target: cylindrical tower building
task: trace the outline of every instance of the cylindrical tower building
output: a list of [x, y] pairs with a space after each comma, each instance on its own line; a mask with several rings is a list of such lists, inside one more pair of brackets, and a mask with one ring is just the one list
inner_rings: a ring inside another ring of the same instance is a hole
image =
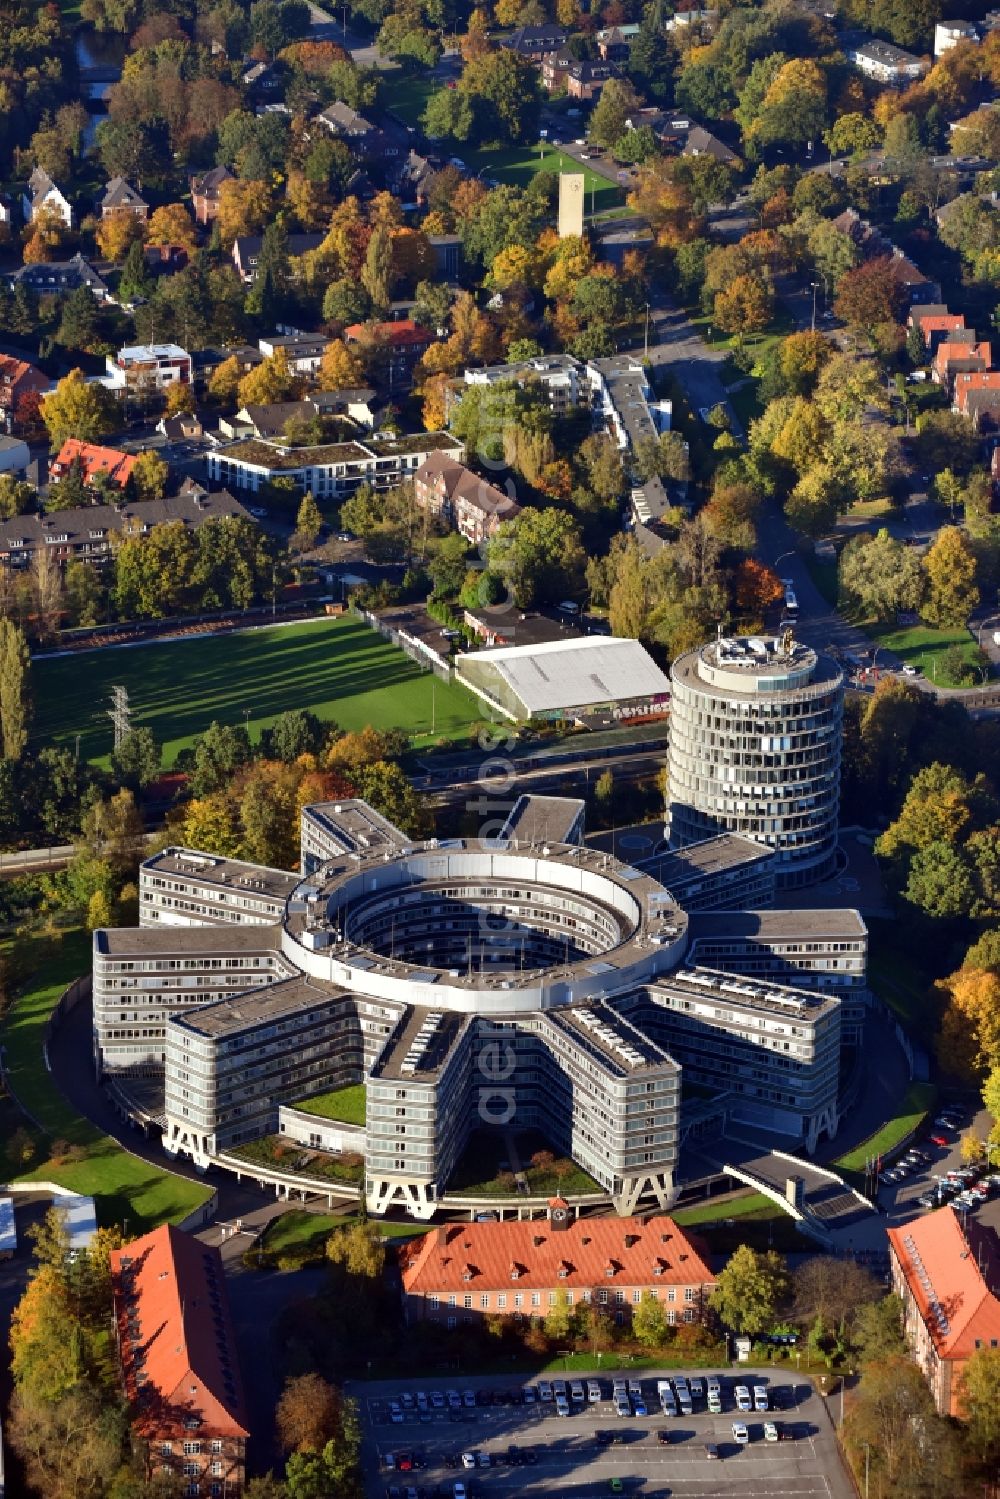
[[723, 638], [681, 655], [673, 665], [666, 826], [668, 840], [675, 848], [728, 831], [751, 837], [777, 851], [779, 888], [808, 884], [827, 877], [835, 867], [844, 679], [835, 661], [795, 641], [789, 632], [778, 638]]

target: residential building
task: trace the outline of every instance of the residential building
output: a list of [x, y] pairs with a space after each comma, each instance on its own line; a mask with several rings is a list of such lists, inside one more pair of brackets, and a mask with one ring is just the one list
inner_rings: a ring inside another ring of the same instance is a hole
[[505, 604], [494, 607], [466, 608], [463, 612], [463, 623], [488, 646], [532, 646], [572, 638], [581, 638], [583, 632], [573, 623], [569, 615], [555, 613], [548, 615], [531, 611], [520, 611]]
[[294, 374], [311, 375], [317, 372], [329, 340], [322, 335], [302, 333], [296, 330], [288, 330], [258, 339], [258, 345], [265, 357], [273, 357], [279, 349], [285, 354], [290, 369]]
[[283, 438], [289, 421], [309, 422], [319, 419], [343, 418], [345, 427], [355, 426], [370, 430], [375, 424], [375, 413], [372, 404], [376, 393], [370, 388], [358, 387], [329, 392], [316, 392], [302, 400], [267, 404], [247, 404], [233, 416], [219, 418], [219, 432], [226, 438], [251, 437], [267, 440]]
[[131, 1411], [132, 1430], [146, 1456], [147, 1477], [165, 1476], [179, 1484], [178, 1492], [213, 1499], [240, 1499], [246, 1478], [246, 1450], [250, 1431], [220, 1251], [168, 1223], [110, 1253], [115, 1332], [123, 1390]]
[[978, 1350], [1000, 1348], [1000, 1264], [993, 1234], [967, 1215], [965, 1225], [950, 1204], [887, 1231], [892, 1289], [904, 1304], [904, 1335], [914, 1358], [924, 1373], [939, 1415], [956, 1417], [961, 1414], [961, 1376], [970, 1358]]
[[98, 478], [105, 479], [123, 491], [129, 480], [136, 461], [137, 455], [68, 437], [64, 442], [57, 455], [50, 463], [49, 472], [50, 480], [63, 479], [75, 463], [80, 466], [84, 483], [90, 485]]
[[622, 63], [628, 60], [632, 46], [641, 29], [638, 22], [615, 25], [597, 32], [595, 38], [599, 55], [603, 60]]
[[454, 234], [434, 234], [426, 236], [434, 257], [435, 278], [453, 283], [457, 280], [461, 266], [461, 237]]
[[387, 166], [390, 171], [407, 156], [410, 148], [408, 135], [403, 127], [383, 118], [376, 121], [340, 101], [335, 101], [315, 117], [335, 138], [345, 141], [353, 155], [368, 166]]
[[465, 457], [464, 445], [444, 432], [395, 437], [378, 437], [307, 447], [293, 448], [276, 443], [244, 438], [206, 453], [207, 473], [212, 480], [254, 492], [276, 478], [288, 478], [318, 499], [339, 497], [353, 492], [364, 481], [379, 489], [393, 488], [414, 474], [430, 454], [441, 449], [459, 461]]
[[957, 414], [980, 418], [983, 412], [994, 410], [994, 399], [1000, 402], [1000, 371], [988, 369], [977, 371], [959, 371], [955, 373], [952, 385], [952, 408]]
[[543, 355], [524, 361], [465, 369], [463, 379], [466, 384], [494, 384], [510, 381], [531, 387], [557, 414], [575, 408], [590, 408], [593, 400], [593, 390], [588, 368], [583, 362], [568, 354]]
[[907, 326], [919, 328], [928, 354], [933, 357], [940, 342], [955, 332], [965, 328], [964, 315], [950, 313], [944, 305], [933, 305], [915, 306], [910, 312]]
[[[233, 262], [243, 282], [248, 285], [255, 280], [263, 236], [258, 235], [239, 236], [233, 241], [232, 254]], [[287, 252], [289, 259], [294, 259], [318, 248], [325, 236], [321, 233], [293, 233], [286, 236]]]
[[839, 665], [796, 641], [788, 630], [782, 638], [721, 638], [680, 656], [671, 668], [671, 728], [668, 767], [667, 835], [672, 845], [683, 846], [724, 830], [741, 833], [776, 850], [778, 889], [823, 879], [833, 871], [836, 855], [844, 680]]
[[508, 38], [500, 43], [501, 47], [533, 62], [540, 63], [544, 58], [565, 48], [569, 39], [569, 31], [559, 24], [547, 23], [517, 27]]
[[41, 396], [52, 388], [53, 381], [27, 361], [9, 355], [0, 355], [0, 427], [9, 434], [13, 429], [20, 403], [29, 397]]
[[409, 383], [413, 369], [426, 351], [435, 340], [435, 333], [408, 318], [368, 325], [359, 323], [345, 327], [343, 337], [348, 345], [371, 337], [385, 346], [388, 361], [387, 380], [390, 387]]
[[208, 521], [229, 517], [251, 520], [244, 508], [225, 491], [211, 493], [196, 487], [162, 500], [110, 505], [96, 504], [56, 511], [48, 515], [30, 514], [15, 516], [0, 521], [0, 561], [11, 567], [28, 567], [36, 553], [43, 550], [61, 564], [73, 559], [101, 564], [111, 556], [113, 535], [129, 533], [147, 534], [153, 525], [177, 521], [194, 530]]
[[939, 21], [935, 24], [934, 39], [934, 57], [938, 58], [963, 41], [977, 42], [979, 38], [976, 26], [972, 23], [964, 20], [953, 19], [945, 21]]
[[67, 260], [31, 263], [3, 273], [5, 278], [13, 289], [20, 283], [39, 294], [65, 294], [75, 290], [82, 285], [87, 286], [98, 301], [104, 303], [113, 300], [108, 285], [88, 261], [78, 253]]
[[848, 60], [866, 76], [880, 83], [903, 85], [921, 78], [929, 69], [928, 61], [889, 42], [878, 39], [869, 39], [847, 49]]
[[932, 378], [950, 392], [958, 375], [989, 371], [992, 367], [992, 353], [990, 340], [978, 340], [974, 329], [953, 329], [937, 346], [931, 366]]
[[164, 436], [170, 444], [192, 440], [204, 436], [204, 428], [200, 417], [195, 413], [179, 413], [172, 416], [162, 416], [156, 425], [156, 430]]
[[589, 102], [597, 98], [609, 78], [621, 76], [621, 68], [615, 62], [582, 60], [565, 51], [547, 54], [542, 60], [540, 70], [543, 85], [551, 92], [558, 89], [564, 89], [568, 97]]
[[114, 176], [109, 181], [102, 196], [97, 203], [102, 219], [121, 216], [129, 216], [145, 223], [148, 216], [148, 205], [138, 192], [122, 176]]
[[121, 348], [116, 356], [107, 356], [106, 363], [112, 386], [132, 394], [154, 391], [164, 391], [174, 384], [190, 384], [192, 380], [192, 357], [178, 345], [171, 343], [128, 346]]
[[693, 1243], [671, 1218], [660, 1214], [649, 1218], [574, 1218], [565, 1202], [553, 1198], [546, 1218], [514, 1222], [475, 1222], [437, 1227], [402, 1247], [399, 1266], [405, 1320], [410, 1326], [426, 1322], [449, 1328], [480, 1323], [496, 1315], [520, 1322], [541, 1319], [557, 1304], [596, 1305], [618, 1326], [628, 1325], [634, 1308], [649, 1296], [663, 1303], [667, 1325], [697, 1322], [703, 1319], [716, 1280]]
[[986, 434], [993, 435], [1000, 431], [1000, 381], [991, 388], [968, 388], [963, 390], [960, 411], [970, 420], [977, 431]]
[[682, 152], [683, 155], [691, 156], [708, 155], [723, 165], [738, 165], [739, 157], [716, 136], [700, 126], [694, 126], [688, 130]]
[[669, 710], [670, 682], [638, 641], [591, 635], [530, 646], [504, 647], [458, 655], [455, 662], [456, 679], [510, 720], [524, 722], [536, 719], [552, 722], [582, 723], [590, 727], [627, 722], [661, 716]]
[[35, 166], [28, 180], [27, 187], [22, 197], [22, 212], [26, 224], [34, 223], [41, 215], [54, 214], [68, 229], [73, 227], [73, 210], [68, 200], [43, 168]]
[[191, 178], [190, 183], [192, 204], [196, 221], [203, 225], [208, 225], [216, 219], [219, 213], [220, 191], [225, 182], [235, 180], [233, 175], [226, 166], [216, 166], [203, 174]]
[[508, 495], [495, 487], [444, 452], [436, 452], [428, 457], [414, 475], [414, 499], [420, 507], [441, 518], [456, 529], [473, 545], [484, 542], [495, 533], [501, 523], [513, 519], [520, 511], [520, 506]]

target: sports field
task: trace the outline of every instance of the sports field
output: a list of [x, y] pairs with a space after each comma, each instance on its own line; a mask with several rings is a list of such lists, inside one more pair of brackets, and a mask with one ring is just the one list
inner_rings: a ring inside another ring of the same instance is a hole
[[252, 738], [290, 708], [306, 708], [346, 729], [401, 728], [420, 745], [440, 737], [463, 738], [481, 718], [480, 705], [464, 688], [435, 679], [361, 621], [349, 616], [212, 637], [194, 636], [131, 648], [99, 650], [35, 663], [32, 668], [33, 695], [36, 706], [32, 741], [39, 746], [54, 742], [72, 746], [80, 735], [80, 755], [89, 760], [105, 760], [112, 748], [112, 727], [108, 712], [113, 684], [126, 686], [135, 726], [149, 726], [163, 747], [165, 767], [214, 720], [231, 724], [248, 723]]

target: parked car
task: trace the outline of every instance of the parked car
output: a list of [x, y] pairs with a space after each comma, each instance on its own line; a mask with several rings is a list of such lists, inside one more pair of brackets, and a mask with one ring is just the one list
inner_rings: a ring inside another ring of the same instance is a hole
[[732, 1422], [732, 1432], [734, 1440], [741, 1446], [749, 1444], [749, 1435], [747, 1426], [741, 1422]]

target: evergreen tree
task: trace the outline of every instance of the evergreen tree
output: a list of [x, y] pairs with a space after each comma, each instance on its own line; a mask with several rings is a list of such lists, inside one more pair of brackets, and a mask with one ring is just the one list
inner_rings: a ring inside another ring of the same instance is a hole
[[142, 240], [137, 238], [130, 246], [125, 258], [119, 280], [118, 294], [121, 301], [130, 303], [149, 296], [152, 286], [147, 271]]
[[282, 312], [287, 298], [289, 277], [287, 235], [281, 224], [271, 223], [264, 230], [255, 278], [246, 299], [246, 311], [270, 326]]
[[37, 334], [39, 322], [39, 300], [36, 292], [22, 281], [18, 281], [15, 287], [12, 301], [10, 327], [12, 332], [25, 336]]
[[361, 272], [361, 281], [371, 300], [376, 311], [382, 312], [387, 309], [391, 298], [392, 282], [392, 243], [390, 233], [383, 225], [375, 228], [369, 241], [365, 263]]

